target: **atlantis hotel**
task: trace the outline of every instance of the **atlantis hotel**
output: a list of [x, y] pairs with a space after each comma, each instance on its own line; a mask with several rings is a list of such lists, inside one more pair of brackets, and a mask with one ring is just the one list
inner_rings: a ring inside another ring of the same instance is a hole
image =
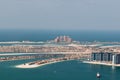
[[91, 61], [95, 61], [104, 62], [111, 62], [113, 64], [120, 64], [120, 54], [116, 53], [104, 52], [93, 52], [91, 55]]

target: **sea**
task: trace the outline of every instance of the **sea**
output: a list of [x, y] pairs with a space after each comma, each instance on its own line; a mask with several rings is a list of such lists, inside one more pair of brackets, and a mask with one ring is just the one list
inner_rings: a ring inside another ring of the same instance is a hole
[[58, 36], [70, 36], [73, 40], [80, 41], [120, 41], [120, 36], [119, 38], [120, 32], [118, 31], [90, 31], [92, 30], [88, 31], [90, 30], [85, 31], [81, 30], [72, 30], [74, 31], [68, 30], [69, 31], [65, 30], [61, 31], [63, 30], [21, 30], [15, 29], [17, 30], [0, 30], [0, 41], [44, 41], [51, 40], [57, 37]]
[[[35, 68], [27, 69], [16, 68], [15, 66], [20, 64], [28, 62], [34, 61], [37, 59], [32, 59], [28, 60], [22, 60], [10, 61], [0, 62], [0, 80], [98, 80], [96, 76], [97, 71], [98, 72], [101, 74], [101, 78], [100, 80], [118, 80], [120, 79], [120, 67], [114, 67], [114, 68], [110, 66], [101, 65], [89, 64], [83, 63], [79, 60], [75, 60], [60, 62], [52, 64], [50, 64]], [[108, 41], [110, 42], [115, 41], [119, 42], [120, 40], [120, 36], [119, 38], [120, 32], [118, 31], [64, 31], [59, 31], [53, 30], [55, 31], [43, 30], [1, 30], [0, 33], [0, 40], [1, 42], [8, 41], [46, 41], [54, 39], [57, 36], [64, 35], [69, 36], [73, 39], [77, 41]]]

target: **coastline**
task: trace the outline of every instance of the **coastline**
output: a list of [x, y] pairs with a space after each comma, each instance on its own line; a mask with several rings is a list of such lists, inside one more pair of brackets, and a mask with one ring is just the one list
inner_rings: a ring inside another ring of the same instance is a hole
[[39, 53], [7, 53], [3, 54], [4, 53], [0, 54], [0, 56], [4, 56], [15, 55], [20, 55], [33, 54], [41, 54]]
[[100, 65], [113, 66], [120, 67], [120, 64], [114, 64], [105, 62], [93, 61], [83, 61], [83, 63], [93, 64]]
[[17, 65], [14, 67], [19, 68], [35, 68], [46, 65], [56, 63], [66, 61], [74, 60], [75, 59], [71, 59], [69, 60], [63, 60], [50, 62], [41, 64], [35, 64], [29, 65], [30, 62], [28, 63]]

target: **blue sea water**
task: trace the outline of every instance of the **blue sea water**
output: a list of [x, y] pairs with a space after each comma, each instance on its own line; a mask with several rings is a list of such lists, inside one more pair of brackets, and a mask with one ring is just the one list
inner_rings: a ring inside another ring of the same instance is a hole
[[12, 61], [2, 62], [0, 65], [0, 79], [3, 80], [97, 80], [96, 75], [97, 71], [98, 72], [103, 76], [101, 76], [101, 80], [119, 80], [120, 78], [120, 68], [117, 67], [116, 69], [111, 69], [113, 68], [109, 66], [97, 65], [89, 64], [81, 63], [81, 62], [77, 60], [61, 62], [53, 64], [46, 65], [41, 67], [29, 69], [25, 69], [15, 68], [14, 66], [18, 64], [22, 64], [21, 63], [32, 61], [30, 60], [23, 60], [21, 61]]
[[68, 31], [62, 30], [64, 31], [58, 30], [0, 30], [0, 41], [21, 41], [25, 40], [32, 41], [45, 41], [54, 39], [56, 36], [65, 35], [69, 36], [75, 40], [78, 41], [120, 41], [120, 36], [119, 38], [120, 32], [118, 31]]

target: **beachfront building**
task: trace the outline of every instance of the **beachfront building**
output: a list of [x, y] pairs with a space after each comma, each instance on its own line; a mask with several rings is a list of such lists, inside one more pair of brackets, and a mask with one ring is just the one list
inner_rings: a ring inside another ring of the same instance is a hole
[[116, 53], [102, 52], [93, 52], [91, 55], [91, 61], [95, 61], [106, 62], [111, 62], [113, 64], [120, 64], [120, 54]]
[[100, 52], [95, 52], [91, 54], [91, 60], [94, 61], [92, 60], [97, 61], [112, 61], [112, 53], [108, 53]]
[[115, 57], [116, 62], [115, 60], [116, 65], [117, 64], [120, 64], [120, 54], [116, 54]]
[[59, 43], [60, 42], [64, 42], [71, 43], [72, 42], [72, 38], [71, 38], [68, 36], [59, 36], [55, 38], [54, 41], [54, 42]]

